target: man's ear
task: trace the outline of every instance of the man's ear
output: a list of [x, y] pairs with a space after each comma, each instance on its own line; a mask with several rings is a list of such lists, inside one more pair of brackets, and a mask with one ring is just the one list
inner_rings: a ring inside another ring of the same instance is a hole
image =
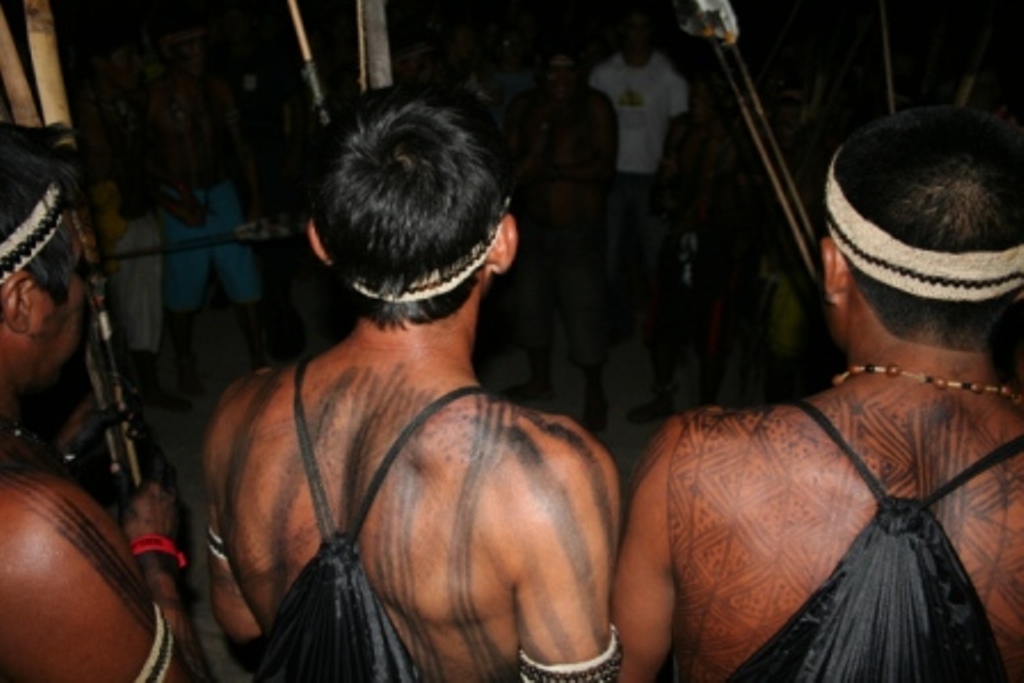
[[820, 246], [823, 268], [823, 289], [824, 303], [829, 306], [833, 306], [846, 303], [852, 281], [852, 275], [846, 260], [831, 237], [827, 236], [821, 239]]
[[314, 253], [325, 265], [332, 265], [332, 260], [326, 251], [319, 237], [314, 221], [310, 219], [307, 225], [307, 237]]
[[0, 287], [0, 324], [19, 334], [25, 334], [31, 330], [33, 310], [39, 296], [42, 292], [35, 280], [25, 271], [21, 270], [14, 273]]
[[491, 249], [484, 266], [493, 274], [502, 274], [508, 271], [514, 261], [518, 246], [518, 231], [515, 217], [510, 213], [505, 213], [498, 226], [494, 245]]

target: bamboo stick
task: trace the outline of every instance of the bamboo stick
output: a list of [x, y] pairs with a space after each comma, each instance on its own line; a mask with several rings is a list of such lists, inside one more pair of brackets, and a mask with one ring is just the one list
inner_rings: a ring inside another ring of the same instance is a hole
[[357, 0], [363, 7], [362, 11], [366, 40], [366, 54], [368, 82], [370, 88], [375, 89], [389, 87], [392, 83], [392, 74], [385, 8], [383, 0]]
[[0, 70], [10, 109], [11, 117], [16, 124], [29, 127], [39, 127], [41, 123], [30, 85], [26, 77], [20, 56], [2, 6], [0, 6]]
[[[85, 202], [80, 198], [79, 206], [69, 214], [71, 223], [82, 241], [84, 255], [91, 268], [88, 299], [95, 321], [94, 334], [88, 335], [87, 354], [87, 366], [92, 386], [101, 407], [112, 405], [124, 405], [125, 395], [113, 346], [111, 321], [105, 306], [103, 278], [95, 235]], [[43, 121], [46, 125], [59, 124], [71, 127], [71, 119], [60, 61], [53, 16], [49, 0], [25, 0], [27, 34]], [[141, 474], [134, 442], [125, 422], [106, 431], [106, 440], [112, 456], [115, 469], [127, 468], [132, 484], [136, 486], [141, 482]]]
[[49, 0], [26, 0], [25, 7], [29, 46], [43, 121], [46, 125], [60, 123], [71, 127], [72, 123], [60, 61], [53, 16], [50, 6]]
[[289, 9], [300, 50], [300, 54], [303, 62], [303, 77], [310, 89], [313, 107], [316, 112], [321, 124], [325, 126], [329, 123], [329, 115], [326, 109], [324, 92], [321, 84], [307, 36], [303, 19], [296, 0], [288, 0]]

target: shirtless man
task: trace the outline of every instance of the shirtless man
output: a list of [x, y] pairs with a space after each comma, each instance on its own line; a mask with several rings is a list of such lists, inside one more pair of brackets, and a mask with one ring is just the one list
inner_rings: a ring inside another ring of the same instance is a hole
[[564, 318], [570, 358], [583, 370], [585, 378], [583, 424], [592, 431], [601, 431], [607, 424], [608, 404], [601, 379], [608, 352], [608, 321], [604, 281], [606, 196], [614, 174], [617, 141], [615, 112], [606, 97], [583, 83], [574, 49], [561, 46], [549, 52], [546, 67], [546, 83], [517, 97], [508, 108], [506, 125], [519, 191], [516, 207], [521, 219], [520, 255], [514, 278], [515, 331], [520, 344], [527, 349], [531, 374], [527, 382], [506, 392], [514, 400], [538, 400], [552, 396], [551, 360], [556, 308]]
[[[939, 488], [996, 448], [1024, 434], [1024, 414], [1013, 391], [1000, 386], [987, 348], [989, 335], [1000, 315], [1023, 290], [1024, 138], [990, 116], [959, 108], [911, 109], [868, 126], [852, 135], [834, 159], [825, 193], [830, 235], [822, 240], [826, 315], [831, 333], [851, 364], [830, 389], [800, 404], [731, 411], [709, 406], [671, 419], [653, 441], [636, 475], [613, 596], [613, 616], [623, 636], [625, 681], [650, 681], [672, 650], [683, 680], [787, 680], [801, 666], [806, 680], [1021, 680], [1024, 675], [1024, 610], [1018, 597], [1024, 552], [1024, 458], [1017, 440], [1009, 458], [944, 491]], [[948, 600], [923, 592], [941, 577]], [[922, 512], [904, 499], [920, 499], [941, 495]], [[941, 637], [944, 629], [966, 634], [971, 627], [978, 631], [959, 640]], [[803, 610], [817, 589], [824, 589], [810, 611]], [[967, 573], [957, 586], [957, 555]], [[953, 548], [940, 548], [943, 529]]]
[[[164, 302], [169, 312], [169, 330], [177, 357], [180, 391], [197, 396], [204, 393], [192, 347], [192, 328], [195, 314], [203, 307], [210, 270], [215, 271], [226, 296], [236, 307], [253, 369], [266, 365], [257, 307], [262, 295], [255, 258], [249, 246], [232, 240], [232, 232], [244, 222], [262, 217], [255, 163], [250, 148], [240, 132], [237, 109], [228, 84], [206, 73], [206, 34], [203, 19], [178, 3], [166, 3], [152, 20], [151, 33], [168, 65], [166, 71], [150, 85], [147, 118], [152, 153], [148, 161], [162, 215], [165, 242], [168, 249], [165, 260]], [[228, 153], [235, 152], [248, 188], [248, 205], [244, 213], [228, 169]], [[196, 248], [193, 242], [222, 236], [224, 243]]]
[[84, 285], [75, 268], [82, 252], [75, 236], [61, 219], [61, 210], [73, 205], [78, 184], [67, 135], [53, 130], [24, 129], [0, 124], [0, 190], [5, 201], [0, 207], [0, 559], [0, 680], [91, 681], [179, 681], [208, 679], [201, 651], [177, 591], [179, 563], [173, 537], [178, 521], [175, 495], [157, 483], [145, 483], [129, 506], [121, 529], [87, 492], [72, 480], [61, 459], [66, 447], [49, 445], [19, 424], [23, 396], [54, 384], [64, 363], [79, 346], [83, 322]]
[[673, 121], [659, 175], [660, 204], [668, 220], [669, 229], [660, 257], [647, 344], [653, 373], [653, 399], [630, 410], [626, 416], [630, 422], [641, 424], [665, 419], [674, 413], [675, 370], [691, 345], [696, 353], [699, 365], [698, 404], [714, 403], [724, 370], [728, 346], [728, 321], [730, 317], [726, 297], [732, 272], [731, 253], [736, 231], [727, 219], [731, 208], [721, 206], [723, 198], [731, 199], [726, 188], [737, 174], [735, 150], [726, 123], [715, 106], [712, 85], [701, 78], [693, 83], [690, 92], [690, 110], [686, 115]]
[[138, 46], [140, 35], [138, 26], [123, 15], [102, 17], [103, 25], [89, 27], [83, 52], [88, 56], [89, 74], [82, 82], [76, 100], [76, 113], [93, 219], [108, 276], [107, 291], [118, 329], [123, 331], [124, 341], [131, 355], [143, 399], [147, 405], [179, 412], [190, 410], [189, 401], [163, 391], [158, 380], [157, 360], [163, 332], [162, 257], [158, 254], [120, 259], [113, 258], [114, 253], [151, 250], [159, 253], [162, 240], [152, 198], [146, 183], [145, 109], [146, 93], [141, 78], [143, 66]]
[[[321, 544], [293, 413], [298, 397], [335, 528], [348, 531], [371, 478], [398, 434], [428, 403], [456, 388], [479, 386], [470, 360], [481, 299], [494, 278], [512, 265], [517, 243], [516, 223], [506, 208], [513, 181], [505, 144], [484, 104], [467, 93], [426, 86], [404, 86], [367, 94], [319, 147], [324, 158], [313, 187], [314, 205], [309, 235], [314, 251], [348, 288], [359, 317], [352, 335], [310, 362], [301, 383], [292, 368], [256, 373], [232, 386], [224, 395], [209, 428], [203, 451], [210, 528], [212, 604], [220, 624], [233, 639], [244, 641], [272, 631], [284, 597]], [[609, 591], [617, 537], [619, 501], [616, 468], [604, 448], [570, 419], [527, 410], [483, 392], [452, 402], [415, 431], [390, 468], [359, 535], [360, 554], [371, 584], [424, 681], [519, 680], [520, 668], [580, 662], [581, 677], [601, 670], [605, 677], [564, 680], [614, 680], [617, 645], [609, 621]]]

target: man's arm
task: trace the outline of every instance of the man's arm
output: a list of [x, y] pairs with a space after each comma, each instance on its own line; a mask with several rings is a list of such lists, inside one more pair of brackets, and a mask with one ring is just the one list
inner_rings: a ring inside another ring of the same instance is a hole
[[672, 573], [666, 496], [669, 466], [673, 446], [678, 440], [678, 424], [671, 420], [650, 443], [635, 473], [631, 487], [629, 508], [615, 576], [612, 601], [612, 614], [622, 639], [624, 654], [620, 680], [624, 682], [654, 680], [672, 650], [672, 620], [676, 596]]
[[[573, 664], [589, 661], [607, 651], [610, 641], [610, 596], [620, 516], [619, 484], [615, 465], [605, 449], [593, 438], [578, 428], [564, 432], [554, 439], [537, 439], [541, 457], [531, 464], [521, 460], [518, 483], [521, 488], [515, 505], [510, 505], [506, 495], [501, 503], [515, 517], [505, 525], [504, 549], [519, 547], [513, 570], [520, 648], [532, 661], [547, 665]], [[558, 427], [546, 426], [553, 435]]]
[[243, 379], [228, 389], [224, 394], [210, 422], [204, 439], [202, 456], [203, 472], [207, 503], [208, 536], [213, 536], [217, 541], [207, 538], [207, 547], [211, 604], [217, 622], [229, 637], [236, 642], [248, 642], [262, 635], [262, 630], [255, 616], [245, 600], [222, 545], [223, 527], [221, 516], [223, 495], [226, 491], [232, 437], [235, 433], [235, 426], [231, 416], [235, 414], [241, 385], [247, 380]]
[[[0, 587], [0, 678], [13, 680], [96, 681], [134, 680], [142, 671], [155, 646], [157, 628], [156, 600], [170, 623], [177, 645], [165, 681], [209, 680], [198, 644], [178, 597], [176, 570], [157, 561], [142, 571], [113, 519], [83, 490], [67, 480], [33, 470], [7, 469], [0, 471], [0, 555], [3, 559]], [[162, 593], [154, 598], [149, 587], [158, 583]]]

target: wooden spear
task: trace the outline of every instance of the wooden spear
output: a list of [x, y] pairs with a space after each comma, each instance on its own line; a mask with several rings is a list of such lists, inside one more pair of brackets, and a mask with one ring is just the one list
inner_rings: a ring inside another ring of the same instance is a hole
[[[100, 266], [101, 261], [88, 210], [80, 197], [79, 207], [71, 213], [71, 221], [78, 233], [83, 247], [83, 254], [90, 266], [89, 299], [95, 323], [95, 333], [88, 336], [87, 363], [91, 382], [101, 408], [124, 404], [124, 391], [113, 346], [111, 322], [104, 301], [104, 280]], [[71, 127], [71, 119], [60, 61], [53, 15], [49, 0], [25, 0], [25, 6], [28, 41], [39, 99], [45, 125], [62, 124]], [[108, 430], [106, 436], [115, 469], [127, 468], [133, 485], [137, 486], [142, 479], [134, 443], [128, 432], [128, 425], [123, 423]]]
[[303, 20], [296, 0], [288, 0], [289, 9], [298, 42], [303, 63], [303, 76], [311, 93], [313, 107], [321, 124], [325, 126], [329, 123], [329, 115], [326, 108], [324, 92], [308, 40]]

